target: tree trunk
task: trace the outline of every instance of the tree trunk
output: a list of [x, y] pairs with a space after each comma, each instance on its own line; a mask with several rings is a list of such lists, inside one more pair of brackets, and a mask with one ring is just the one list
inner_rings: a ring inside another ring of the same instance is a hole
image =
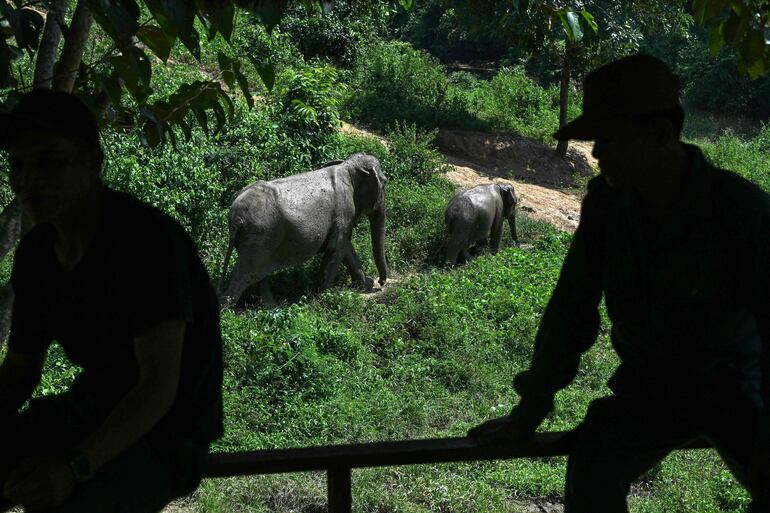
[[[570, 69], [570, 58], [571, 54], [569, 41], [566, 42], [565, 54], [562, 67], [562, 71], [560, 83], [560, 99], [559, 122], [559, 129], [563, 128], [567, 123], [567, 116], [569, 97]], [[568, 147], [568, 140], [558, 141], [556, 152], [559, 157], [565, 157]]]
[[54, 65], [56, 60], [56, 56], [61, 36], [60, 24], [64, 24], [65, 15], [69, 5], [69, 0], [54, 0], [51, 10], [47, 13], [45, 25], [36, 57], [35, 71], [33, 85], [35, 89], [47, 89], [51, 87]]
[[58, 91], [71, 92], [81, 63], [83, 54], [91, 29], [93, 17], [84, 0], [79, 0], [76, 8], [60, 58], [55, 67], [56, 75], [53, 80], [53, 88]]

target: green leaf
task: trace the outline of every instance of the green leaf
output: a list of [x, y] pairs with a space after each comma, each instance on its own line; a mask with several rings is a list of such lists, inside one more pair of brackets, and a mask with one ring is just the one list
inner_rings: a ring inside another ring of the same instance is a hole
[[230, 97], [224, 90], [220, 89], [219, 94], [220, 98], [224, 101], [226, 108], [227, 106], [229, 118], [232, 119], [234, 115], [235, 110], [233, 101]]
[[125, 84], [126, 88], [134, 97], [138, 94], [139, 82], [138, 71], [133, 67], [129, 58], [127, 55], [117, 55], [119, 56], [114, 56], [109, 59], [111, 64], [115, 70], [120, 76]]
[[192, 135], [192, 131], [190, 126], [186, 121], [182, 120], [181, 120], [175, 125], [180, 127], [185, 137], [185, 139], [188, 143], [191, 139]]
[[583, 32], [579, 22], [579, 18], [578, 14], [572, 11], [559, 11], [558, 15], [568, 39], [573, 42], [579, 42], [583, 36]]
[[413, 5], [413, 0], [399, 0], [399, 2], [401, 6], [404, 10], [408, 12], [412, 9]]
[[220, 50], [217, 54], [217, 61], [219, 66], [219, 70], [223, 72], [232, 68], [232, 64], [233, 60], [222, 52]]
[[233, 21], [235, 12], [234, 5], [229, 1], [220, 1], [216, 2], [209, 0], [203, 0], [198, 2], [202, 11], [213, 27], [222, 34], [226, 41], [230, 41], [233, 29]]
[[262, 21], [268, 33], [271, 33], [273, 29], [280, 21], [283, 16], [287, 6], [287, 0], [257, 0], [255, 11]]
[[226, 117], [225, 112], [223, 108], [219, 102], [215, 102], [212, 107], [213, 111], [215, 115], [216, 123], [216, 128], [214, 132], [215, 134], [219, 132], [226, 124]]
[[234, 72], [239, 86], [243, 94], [250, 109], [254, 107], [254, 101], [252, 96], [250, 90], [248, 82], [246, 78], [237, 68]]
[[723, 28], [723, 24], [719, 24], [719, 25], [712, 27], [709, 34], [709, 49], [712, 56], [715, 57], [718, 55], [721, 49], [725, 42], [722, 32]]
[[139, 27], [139, 23], [140, 9], [134, 0], [87, 0], [89, 8], [95, 20], [118, 44], [121, 48], [129, 44], [131, 36], [135, 35]]
[[170, 0], [159, 0], [162, 7], [163, 12], [167, 15], [170, 22], [176, 29], [178, 37], [194, 57], [200, 62], [200, 40], [199, 35], [194, 26], [195, 14], [194, 4], [188, 1]]
[[236, 80], [235, 73], [231, 70], [226, 70], [222, 72], [222, 77], [227, 86], [232, 89], [234, 87], [235, 83], [235, 78]]
[[161, 135], [161, 129], [157, 123], [150, 119], [146, 119], [143, 125], [142, 130], [143, 140], [149, 148], [154, 148], [158, 146], [162, 140]]
[[747, 70], [749, 77], [753, 80], [758, 78], [766, 74], [770, 71], [770, 63], [764, 59], [760, 59], [755, 62], [749, 66]]
[[725, 42], [733, 46], [737, 46], [738, 43], [743, 40], [744, 37], [748, 28], [748, 18], [732, 13], [726, 22], [722, 26], [722, 35], [724, 38]]
[[206, 113], [203, 109], [199, 108], [193, 108], [192, 110], [196, 119], [203, 130], [205, 135], [208, 137], [209, 133], [208, 125], [208, 121]]
[[710, 0], [693, 0], [692, 6], [693, 18], [696, 23], [700, 24], [704, 23], [705, 14], [707, 5]]
[[727, 5], [728, 0], [709, 0], [704, 15], [704, 20], [700, 23], [704, 23], [717, 17]]
[[252, 59], [252, 63], [268, 91], [272, 91], [275, 81], [275, 70], [274, 66], [270, 64], [262, 65], [258, 63]]
[[17, 34], [16, 37], [19, 46], [23, 48], [37, 49], [39, 45], [39, 38], [44, 25], [44, 18], [37, 12], [31, 9], [25, 9], [19, 10], [19, 20], [21, 28], [21, 34]]
[[134, 47], [129, 47], [125, 52], [120, 55], [114, 56], [110, 59], [111, 64], [124, 81], [128, 90], [138, 102], [143, 102], [149, 95], [150, 91], [149, 89], [151, 77], [151, 66], [149, 60], [146, 55], [141, 49]]
[[113, 104], [118, 105], [122, 97], [123, 89], [120, 82], [118, 78], [114, 76], [106, 76], [108, 77], [103, 77], [100, 81], [101, 86], [107, 94], [110, 100]]
[[168, 60], [173, 42], [173, 38], [170, 42], [164, 30], [158, 26], [150, 25], [145, 25], [138, 30], [137, 36], [151, 51], [165, 63]]
[[741, 45], [742, 55], [746, 61], [749, 69], [757, 63], [763, 61], [765, 50], [765, 45], [763, 33], [759, 30], [750, 30], [747, 37], [744, 40]]
[[583, 10], [582, 12], [581, 10], [581, 15], [584, 19], [593, 32], [596, 33], [598, 32], [598, 25], [595, 20], [593, 15], [589, 12], [585, 10]]
[[144, 0], [145, 5], [148, 7], [153, 17], [159, 24], [166, 34], [171, 38], [175, 40], [178, 35], [177, 31], [169, 16], [164, 9], [161, 0]]

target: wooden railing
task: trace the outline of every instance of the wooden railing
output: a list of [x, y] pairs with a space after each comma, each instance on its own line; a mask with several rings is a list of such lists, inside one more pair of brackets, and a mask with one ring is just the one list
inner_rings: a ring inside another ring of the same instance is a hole
[[[537, 433], [533, 439], [525, 443], [490, 445], [478, 445], [475, 440], [468, 438], [447, 438], [381, 442], [226, 453], [212, 453], [206, 475], [208, 478], [325, 470], [327, 474], [328, 508], [329, 513], [350, 513], [352, 506], [351, 483], [351, 470], [356, 468], [486, 460], [490, 460], [567, 455], [574, 444], [576, 431]], [[685, 448], [703, 448], [709, 446], [703, 441], [699, 440]]]

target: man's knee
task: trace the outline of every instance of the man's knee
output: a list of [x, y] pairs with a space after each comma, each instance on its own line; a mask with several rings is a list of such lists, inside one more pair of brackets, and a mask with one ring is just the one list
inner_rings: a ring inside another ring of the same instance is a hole
[[578, 450], [570, 456], [565, 487], [565, 513], [627, 513], [626, 500], [632, 479], [623, 469], [620, 461], [616, 458], [595, 458], [587, 451]]

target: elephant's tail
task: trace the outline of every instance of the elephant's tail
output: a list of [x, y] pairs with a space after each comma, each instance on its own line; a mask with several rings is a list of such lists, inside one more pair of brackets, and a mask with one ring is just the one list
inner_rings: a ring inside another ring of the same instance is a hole
[[224, 290], [224, 285], [225, 277], [228, 267], [229, 262], [232, 252], [233, 248], [235, 244], [236, 237], [240, 227], [236, 227], [235, 229], [230, 231], [229, 239], [223, 264], [219, 282], [219, 293], [221, 294]]

